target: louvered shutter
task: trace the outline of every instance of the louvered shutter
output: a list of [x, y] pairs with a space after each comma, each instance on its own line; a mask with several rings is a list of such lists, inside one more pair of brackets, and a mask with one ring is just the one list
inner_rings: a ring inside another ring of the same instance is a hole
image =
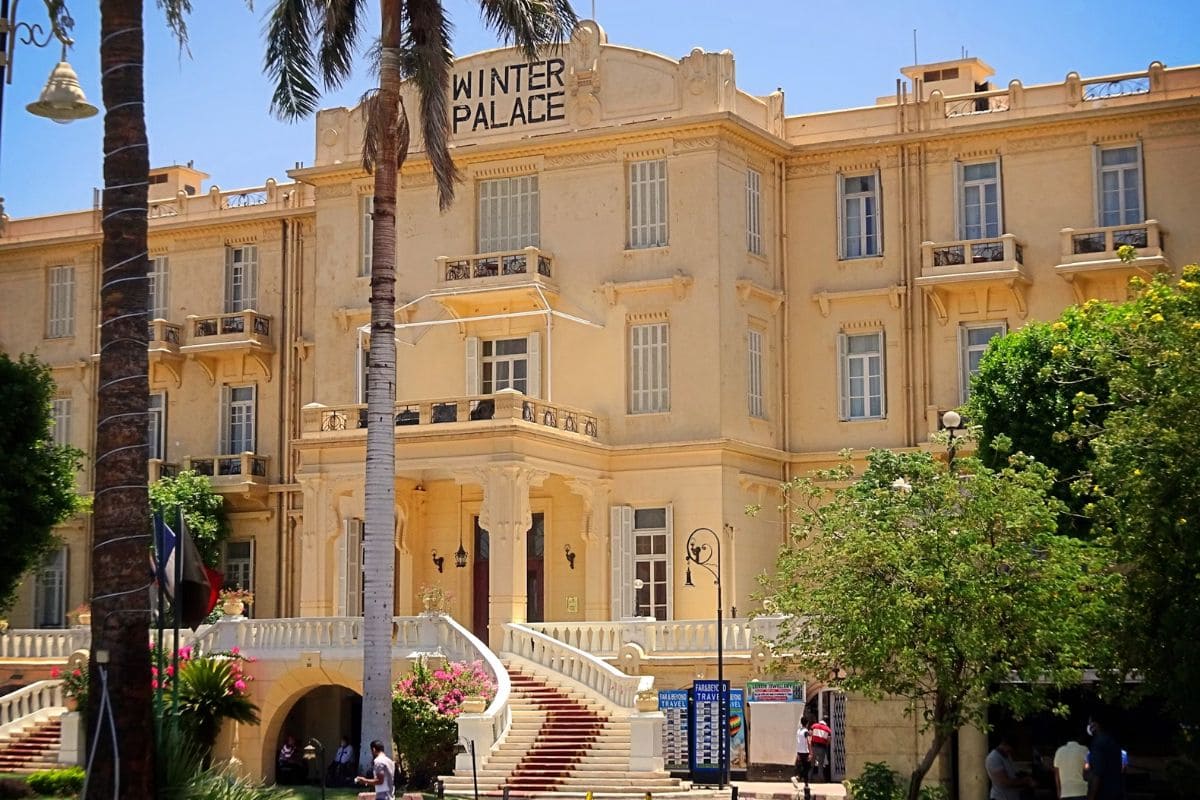
[[839, 412], [839, 419], [845, 421], [849, 419], [849, 391], [846, 359], [848, 347], [846, 334], [840, 332], [837, 336], [837, 379], [838, 385], [837, 389]]
[[231, 388], [227, 385], [223, 385], [221, 391], [220, 414], [220, 423], [219, 454], [229, 454], [231, 445]]
[[997, 198], [997, 235], [1002, 235], [1006, 233], [1005, 222], [1003, 184], [1002, 157], [998, 155], [995, 160]]
[[467, 337], [465, 341], [465, 375], [466, 395], [473, 396], [480, 394], [480, 340], [476, 337]]
[[526, 395], [537, 398], [542, 397], [540, 381], [540, 332], [534, 331], [527, 336], [527, 388]]
[[347, 557], [348, 553], [347, 546], [350, 534], [350, 520], [343, 520], [343, 535], [338, 538], [336, 546], [335, 563], [335, 616], [347, 616], [347, 588], [346, 575]]
[[674, 619], [673, 607], [675, 582], [674, 584], [673, 570], [675, 557], [673, 529], [673, 506], [669, 503], [665, 509], [666, 545], [666, 551], [667, 555], [666, 564], [667, 608], [667, 619]]
[[611, 573], [612, 583], [611, 600], [613, 619], [620, 619], [632, 616], [634, 612], [633, 565], [632, 539], [633, 533], [633, 508], [629, 506], [619, 506], [613, 505], [610, 511], [611, 560]]
[[363, 574], [364, 566], [363, 562], [364, 552], [362, 541], [363, 535], [363, 521], [358, 519], [351, 519], [349, 523], [347, 532], [346, 555], [346, 601], [347, 615], [357, 617], [363, 615]]
[[886, 340], [884, 331], [880, 331], [878, 334], [880, 366], [880, 419], [886, 419], [887, 415], [887, 399], [888, 395], [887, 386], [887, 371]]

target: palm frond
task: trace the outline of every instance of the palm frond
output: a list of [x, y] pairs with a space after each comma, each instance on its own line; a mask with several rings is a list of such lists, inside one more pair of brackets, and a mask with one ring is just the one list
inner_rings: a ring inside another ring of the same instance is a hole
[[192, 12], [191, 0], [156, 0], [156, 6], [163, 11], [167, 25], [174, 35], [182, 51], [188, 51], [188, 31], [185, 17]]
[[[440, 209], [445, 210], [452, 204], [458, 173], [449, 151], [449, 84], [453, 58], [451, 39], [452, 26], [445, 14], [441, 0], [408, 0], [405, 7], [407, 15], [401, 58], [402, 69], [418, 89], [422, 132], [427, 156], [430, 162], [438, 188]], [[399, 160], [403, 161], [403, 155], [398, 153]]]
[[514, 44], [522, 50], [526, 58], [531, 61], [538, 58], [539, 49], [548, 45], [560, 45], [568, 39], [578, 19], [570, 0], [479, 0], [481, 16], [487, 25], [492, 28], [505, 44]]
[[319, 59], [322, 76], [327, 88], [335, 88], [350, 76], [354, 62], [355, 46], [359, 36], [367, 0], [327, 0], [324, 4], [324, 16], [322, 22], [322, 34], [319, 52]]
[[316, 110], [320, 95], [316, 85], [314, 60], [312, 52], [313, 4], [321, 0], [277, 0], [268, 18], [265, 31], [267, 42], [264, 69], [275, 84], [270, 111], [281, 117], [294, 120], [310, 115]]

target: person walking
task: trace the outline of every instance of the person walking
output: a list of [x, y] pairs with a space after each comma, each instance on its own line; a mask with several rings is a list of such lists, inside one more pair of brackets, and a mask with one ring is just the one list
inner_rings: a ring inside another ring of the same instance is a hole
[[1098, 710], [1092, 713], [1088, 728], [1093, 737], [1087, 758], [1088, 770], [1088, 789], [1087, 800], [1125, 800], [1124, 777], [1124, 756], [1121, 747], [1109, 731], [1109, 719], [1106, 712]]
[[374, 795], [368, 792], [359, 794], [360, 800], [394, 800], [395, 794], [395, 764], [385, 753], [383, 744], [379, 740], [375, 740], [369, 745], [373, 756], [373, 773], [371, 777], [359, 776], [355, 777], [355, 783], [374, 787]]
[[1055, 751], [1053, 762], [1057, 795], [1060, 800], [1085, 800], [1088, 788], [1084, 776], [1085, 763], [1089, 749], [1077, 740], [1069, 740]]
[[985, 768], [991, 783], [989, 800], [1021, 800], [1022, 789], [1035, 789], [1036, 785], [1032, 778], [1019, 773], [1012, 759], [1013, 749], [1010, 736], [1002, 733], [996, 746], [985, 758]]
[[831, 782], [831, 745], [833, 731], [824, 719], [820, 720], [812, 725], [810, 732], [812, 755], [812, 768], [814, 779], [820, 781], [823, 777], [825, 782]]
[[794, 787], [798, 790], [803, 786], [807, 786], [809, 782], [809, 774], [811, 767], [811, 748], [809, 724], [807, 717], [802, 715], [796, 733], [796, 760], [795, 764], [796, 774], [791, 780]]

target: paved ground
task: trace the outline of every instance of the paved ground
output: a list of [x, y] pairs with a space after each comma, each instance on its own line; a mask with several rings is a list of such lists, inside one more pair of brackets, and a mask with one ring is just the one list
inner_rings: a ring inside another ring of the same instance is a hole
[[[734, 785], [739, 788], [739, 800], [805, 800], [803, 793], [796, 790], [790, 782], [767, 782], [733, 781]], [[815, 784], [810, 784], [811, 796], [812, 800], [832, 800], [836, 798], [846, 798], [846, 788], [841, 784]]]

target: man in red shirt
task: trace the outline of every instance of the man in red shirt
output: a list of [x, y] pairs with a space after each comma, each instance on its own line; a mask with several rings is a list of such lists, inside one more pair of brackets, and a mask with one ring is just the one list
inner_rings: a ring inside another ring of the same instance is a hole
[[823, 718], [821, 720], [813, 724], [810, 731], [812, 751], [812, 772], [815, 780], [827, 782], [831, 781], [831, 767], [830, 758], [832, 734], [832, 730]]

